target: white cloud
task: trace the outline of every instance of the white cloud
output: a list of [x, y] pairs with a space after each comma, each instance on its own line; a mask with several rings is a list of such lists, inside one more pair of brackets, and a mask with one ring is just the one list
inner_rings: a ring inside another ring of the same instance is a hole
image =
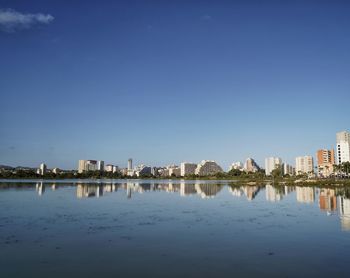
[[17, 30], [23, 29], [27, 29], [31, 27], [36, 24], [48, 24], [55, 19], [52, 15], [48, 14], [36, 13], [38, 14], [24, 14], [11, 9], [0, 9], [0, 29], [7, 32], [14, 32]]

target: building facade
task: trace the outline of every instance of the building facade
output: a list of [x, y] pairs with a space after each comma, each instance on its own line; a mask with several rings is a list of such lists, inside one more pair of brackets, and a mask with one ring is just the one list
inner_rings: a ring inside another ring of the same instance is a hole
[[187, 175], [191, 175], [195, 174], [195, 171], [197, 167], [197, 164], [193, 163], [184, 162], [180, 164], [180, 175], [183, 177]]
[[201, 176], [215, 175], [216, 173], [223, 172], [222, 168], [214, 161], [204, 160], [196, 167], [195, 174]]
[[245, 163], [244, 166], [244, 171], [249, 172], [256, 172], [260, 170], [260, 168], [253, 158], [248, 158]]
[[104, 161], [90, 160], [79, 160], [78, 165], [78, 173], [82, 173], [88, 171], [104, 171]]
[[311, 174], [314, 172], [314, 168], [313, 157], [311, 156], [299, 156], [301, 157], [296, 157], [296, 173], [297, 175], [302, 174]]
[[265, 173], [267, 176], [271, 175], [271, 172], [276, 169], [282, 166], [282, 159], [278, 157], [269, 157], [265, 159]]
[[341, 131], [343, 132], [338, 132], [336, 135], [337, 151], [336, 149], [337, 163], [339, 165], [345, 162], [350, 162], [350, 133], [346, 131]]
[[334, 150], [321, 149], [317, 151], [316, 155], [317, 159], [317, 163], [318, 175], [322, 177], [326, 177], [330, 176], [333, 172], [333, 166], [335, 163]]

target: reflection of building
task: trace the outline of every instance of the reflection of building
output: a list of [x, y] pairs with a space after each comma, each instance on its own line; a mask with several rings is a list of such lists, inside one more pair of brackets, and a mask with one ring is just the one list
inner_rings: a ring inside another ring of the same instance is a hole
[[343, 230], [350, 230], [350, 199], [348, 199], [344, 197], [340, 197], [338, 198], [339, 204], [339, 209], [341, 224]]
[[271, 175], [271, 172], [276, 169], [280, 167], [281, 167], [282, 163], [282, 159], [277, 157], [269, 157], [265, 159], [265, 173], [267, 176]]
[[217, 173], [223, 172], [222, 168], [214, 161], [204, 160], [196, 167], [195, 174], [201, 176], [215, 175]]
[[196, 185], [195, 183], [195, 188], [198, 194], [203, 198], [207, 198], [214, 197], [222, 188], [222, 186], [217, 184], [201, 184], [197, 183]]
[[85, 184], [78, 184], [77, 187], [77, 198], [82, 198], [95, 197], [99, 197], [103, 195], [103, 188], [101, 185]]
[[257, 195], [260, 190], [260, 187], [256, 186], [244, 186], [243, 189], [244, 193], [249, 201], [253, 200]]
[[260, 170], [260, 168], [257, 163], [256, 163], [254, 159], [250, 158], [248, 158], [245, 163], [244, 166], [244, 170], [247, 172], [258, 172], [256, 171]]
[[180, 169], [180, 175], [184, 177], [184, 176], [189, 175], [195, 174], [195, 169], [196, 171], [197, 164], [193, 163], [183, 162], [182, 164], [181, 162]]
[[298, 202], [305, 203], [313, 203], [315, 199], [315, 189], [312, 187], [304, 187], [296, 186], [296, 197]]
[[36, 185], [36, 189], [39, 196], [43, 195], [45, 191], [45, 184], [44, 186], [43, 182], [37, 182]]
[[230, 187], [228, 189], [229, 191], [233, 196], [240, 197], [244, 194], [244, 192], [241, 187], [228, 186]]
[[309, 174], [313, 173], [314, 165], [312, 156], [302, 156], [300, 157], [296, 157], [296, 173], [297, 175], [302, 174]]
[[104, 161], [90, 160], [79, 160], [78, 167], [78, 172], [81, 173], [85, 172], [86, 171], [103, 171], [104, 169]]
[[337, 150], [336, 151], [337, 159], [337, 163], [338, 165], [344, 162], [349, 162], [350, 160], [350, 133], [346, 131], [341, 131], [343, 132], [338, 132], [336, 135]]
[[181, 182], [180, 185], [180, 194], [181, 196], [185, 196], [193, 194], [196, 194], [197, 192], [194, 184], [186, 184], [185, 182]]
[[266, 196], [266, 200], [269, 201], [273, 202], [282, 200], [283, 196], [283, 192], [282, 192], [276, 188], [271, 185], [267, 184], [265, 190]]
[[325, 210], [329, 211], [336, 210], [337, 206], [337, 201], [334, 189], [321, 189], [319, 195], [319, 206], [321, 210]]
[[327, 177], [333, 173], [333, 166], [335, 163], [334, 154], [334, 150], [333, 150], [322, 149], [317, 151], [317, 163], [318, 175], [322, 176], [323, 177]]

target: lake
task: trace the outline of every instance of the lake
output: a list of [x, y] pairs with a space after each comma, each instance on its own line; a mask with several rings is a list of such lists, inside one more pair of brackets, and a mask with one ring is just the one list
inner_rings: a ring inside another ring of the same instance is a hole
[[240, 186], [239, 182], [216, 181], [122, 180], [82, 181], [72, 180], [68, 181], [0, 181], [0, 277], [204, 277], [350, 277], [350, 188], [329, 188], [273, 186]]

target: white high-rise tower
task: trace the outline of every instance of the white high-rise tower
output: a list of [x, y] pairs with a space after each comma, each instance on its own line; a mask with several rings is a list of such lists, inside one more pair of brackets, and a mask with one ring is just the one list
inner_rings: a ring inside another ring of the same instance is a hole
[[337, 157], [336, 161], [338, 165], [343, 163], [344, 162], [350, 162], [350, 133], [346, 131], [341, 131], [336, 134], [336, 144], [337, 142], [336, 151], [336, 157]]

